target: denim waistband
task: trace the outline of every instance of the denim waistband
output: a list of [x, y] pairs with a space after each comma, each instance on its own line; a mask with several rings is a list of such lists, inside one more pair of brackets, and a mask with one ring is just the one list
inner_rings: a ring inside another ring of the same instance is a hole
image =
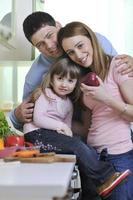
[[122, 156], [126, 155], [133, 154], [133, 149], [132, 149], [127, 152], [119, 154], [108, 154], [108, 157], [112, 157], [110, 156], [116, 157], [114, 156], [118, 157], [116, 156]]
[[127, 152], [119, 154], [108, 154], [108, 152], [107, 148], [104, 148], [101, 152], [99, 156], [99, 160], [105, 161], [107, 157], [108, 158], [115, 157], [113, 158], [117, 157], [115, 158], [122, 156], [133, 155], [133, 149], [132, 149]]

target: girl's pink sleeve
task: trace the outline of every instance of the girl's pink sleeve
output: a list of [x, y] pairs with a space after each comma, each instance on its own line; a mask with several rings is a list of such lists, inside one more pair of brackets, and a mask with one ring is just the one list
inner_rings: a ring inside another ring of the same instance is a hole
[[53, 130], [57, 130], [57, 129], [62, 127], [64, 124], [61, 122], [53, 118], [51, 118], [48, 116], [47, 115], [47, 109], [50, 107], [49, 102], [43, 94], [37, 99], [37, 101], [35, 103], [33, 118], [33, 122], [37, 127]]
[[70, 129], [72, 126], [72, 121], [73, 111], [73, 107], [72, 105], [71, 110], [67, 115], [64, 121], [64, 123], [66, 123]]

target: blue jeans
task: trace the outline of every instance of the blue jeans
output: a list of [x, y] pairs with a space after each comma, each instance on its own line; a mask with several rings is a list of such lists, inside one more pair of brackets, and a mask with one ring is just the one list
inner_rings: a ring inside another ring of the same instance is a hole
[[[129, 152], [117, 155], [107, 155], [106, 160], [107, 161], [109, 161], [114, 167], [116, 171], [120, 171], [121, 172], [127, 169], [130, 169], [132, 172], [133, 173], [133, 150], [129, 151]], [[118, 187], [118, 188], [114, 190], [111, 196], [106, 199], [109, 200], [133, 200], [133, 174], [132, 175], [128, 177], [126, 182]]]
[[115, 172], [113, 167], [112, 166], [109, 162], [99, 161], [98, 158], [96, 151], [92, 148], [83, 143], [82, 141], [77, 138], [73, 137], [65, 136], [67, 135], [60, 134], [55, 131], [44, 129], [40, 129], [28, 133], [24, 135], [25, 139], [25, 141], [30, 142], [36, 145], [40, 145], [43, 152], [48, 151], [54, 151], [57, 153], [66, 153], [75, 154], [76, 156], [81, 179], [82, 195], [82, 200], [100, 200], [100, 198], [97, 192], [96, 188], [106, 181], [106, 179], [110, 176]]

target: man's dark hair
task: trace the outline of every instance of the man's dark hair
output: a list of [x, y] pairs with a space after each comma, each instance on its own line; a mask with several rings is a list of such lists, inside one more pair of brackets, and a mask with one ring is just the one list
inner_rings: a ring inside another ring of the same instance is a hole
[[32, 35], [42, 27], [46, 25], [52, 26], [56, 26], [56, 23], [53, 17], [47, 13], [38, 11], [39, 12], [35, 12], [26, 17], [26, 18], [23, 23], [23, 30], [26, 38], [31, 42], [31, 39]]

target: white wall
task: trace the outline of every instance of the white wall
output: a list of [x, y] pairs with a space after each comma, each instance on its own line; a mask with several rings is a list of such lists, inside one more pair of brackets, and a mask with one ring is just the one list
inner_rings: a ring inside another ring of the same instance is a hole
[[44, 9], [47, 12], [51, 14], [64, 25], [69, 22], [74, 21], [81, 21], [85, 23], [91, 27], [94, 31], [101, 33], [107, 37], [112, 43], [116, 49], [119, 53], [126, 53], [132, 55], [133, 55], [133, 25], [133, 1], [131, 0], [45, 0], [45, 4]]

